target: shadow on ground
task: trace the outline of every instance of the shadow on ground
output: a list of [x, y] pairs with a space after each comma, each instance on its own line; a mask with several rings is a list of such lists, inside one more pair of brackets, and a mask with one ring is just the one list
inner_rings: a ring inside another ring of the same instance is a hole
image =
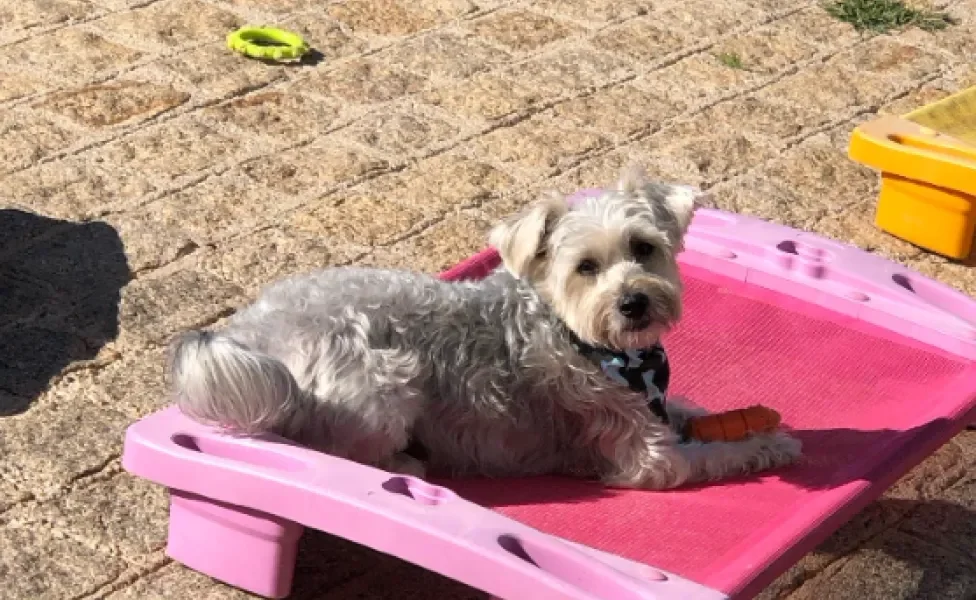
[[[293, 590], [289, 598], [293, 600], [351, 600], [355, 599], [386, 600], [487, 600], [487, 594], [392, 556], [383, 554], [319, 531], [306, 530], [300, 545]], [[397, 581], [401, 585], [391, 586], [390, 581]]]
[[[976, 513], [971, 507], [940, 499], [918, 500], [884, 498], [870, 505], [843, 526], [817, 548], [814, 553], [829, 561], [850, 557], [850, 562], [832, 573], [832, 580], [844, 583], [853, 598], [885, 590], [891, 600], [970, 600], [976, 596]], [[763, 600], [784, 597], [792, 590], [799, 588], [807, 577], [823, 570], [823, 560], [813, 560], [817, 566], [805, 569], [800, 564], [779, 579], [758, 597]], [[799, 594], [800, 598], [816, 597], [817, 592]], [[873, 566], [881, 556], [884, 568]]]
[[0, 417], [24, 412], [57, 374], [72, 362], [94, 358], [103, 345], [118, 335], [118, 311], [121, 289], [131, 278], [121, 239], [114, 228], [103, 222], [77, 223], [44, 217], [20, 210], [0, 209]]

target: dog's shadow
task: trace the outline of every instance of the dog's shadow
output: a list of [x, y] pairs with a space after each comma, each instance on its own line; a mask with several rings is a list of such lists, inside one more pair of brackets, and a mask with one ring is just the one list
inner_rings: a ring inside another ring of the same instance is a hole
[[93, 359], [105, 343], [118, 335], [118, 315], [121, 290], [131, 278], [121, 239], [113, 227], [103, 222], [73, 222], [45, 217], [19, 210], [0, 208], [0, 417], [23, 413], [47, 387], [51, 379], [73, 362]]
[[796, 486], [811, 490], [821, 490], [841, 486], [854, 481], [862, 481], [887, 488], [914, 466], [929, 456], [961, 429], [955, 422], [945, 418], [936, 418], [926, 423], [903, 430], [887, 429], [867, 430], [848, 428], [830, 428], [792, 431], [804, 443], [804, 455], [797, 465], [777, 470], [775, 476]]

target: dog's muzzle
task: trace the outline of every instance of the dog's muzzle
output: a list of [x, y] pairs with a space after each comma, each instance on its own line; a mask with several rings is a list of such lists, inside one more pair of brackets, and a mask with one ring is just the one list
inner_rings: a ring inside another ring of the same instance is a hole
[[625, 329], [632, 331], [639, 331], [654, 323], [669, 324], [678, 319], [679, 302], [673, 295], [666, 292], [662, 291], [656, 293], [632, 292], [622, 295], [617, 304], [617, 310], [626, 322]]

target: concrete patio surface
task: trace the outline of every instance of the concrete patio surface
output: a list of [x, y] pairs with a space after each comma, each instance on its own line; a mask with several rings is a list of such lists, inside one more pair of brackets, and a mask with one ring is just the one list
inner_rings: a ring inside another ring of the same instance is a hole
[[[711, 188], [718, 208], [750, 214], [858, 244], [974, 295], [976, 271], [970, 264], [950, 263], [885, 235], [871, 225], [877, 177], [845, 158], [852, 127], [880, 112], [900, 113], [976, 83], [976, 0], [957, 0], [944, 5], [960, 22], [944, 31], [862, 36], [809, 0], [205, 0], [0, 0], [0, 486], [0, 599], [222, 599], [248, 596], [173, 564], [163, 554], [167, 500], [165, 490], [129, 476], [119, 468], [122, 433], [129, 422], [162, 406], [162, 347], [174, 332], [223, 320], [272, 278], [324, 265], [367, 264], [438, 270], [483, 247], [487, 226], [549, 187], [567, 191], [608, 182], [630, 159], [644, 162], [655, 175]], [[976, 590], [976, 432], [967, 432], [943, 448], [762, 594], [766, 599], [974, 599]], [[320, 533], [304, 540], [294, 599], [482, 599], [481, 593]], [[225, 33], [245, 23], [273, 23], [302, 32], [323, 57], [315, 66], [275, 66], [241, 58], [224, 49]], [[732, 68], [716, 58], [735, 53], [745, 68]]]

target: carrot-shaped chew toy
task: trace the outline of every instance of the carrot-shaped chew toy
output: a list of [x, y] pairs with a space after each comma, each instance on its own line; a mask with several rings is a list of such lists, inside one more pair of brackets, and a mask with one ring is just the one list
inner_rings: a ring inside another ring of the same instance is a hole
[[772, 431], [779, 426], [781, 419], [779, 413], [772, 409], [761, 405], [756, 405], [750, 407], [713, 414], [692, 417], [687, 420], [685, 434], [687, 438], [703, 442], [725, 441], [729, 442], [742, 440], [752, 434]]

